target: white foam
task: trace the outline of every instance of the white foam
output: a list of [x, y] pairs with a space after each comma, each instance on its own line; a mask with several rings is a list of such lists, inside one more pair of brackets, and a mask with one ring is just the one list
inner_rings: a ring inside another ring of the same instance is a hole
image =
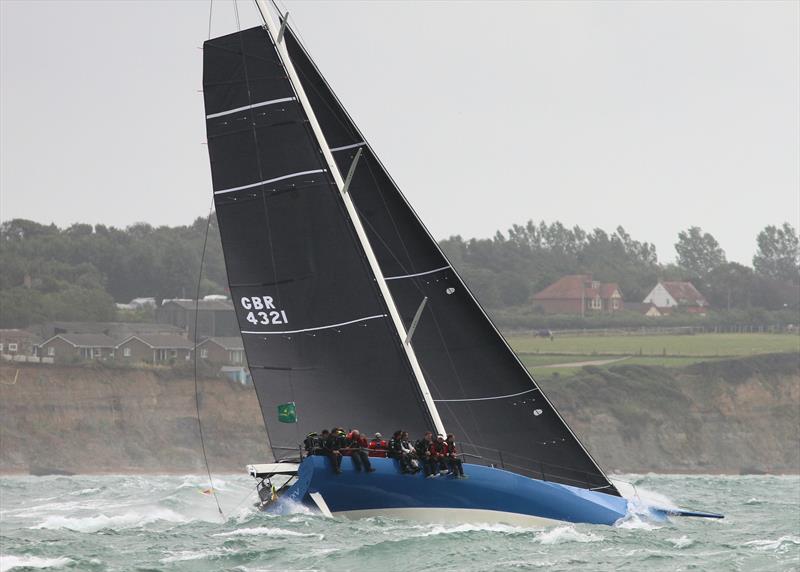
[[16, 568], [57, 568], [65, 566], [72, 563], [72, 559], [66, 557], [52, 558], [46, 558], [26, 555], [20, 556], [5, 554], [0, 554], [0, 572], [6, 572]]
[[234, 551], [230, 549], [213, 549], [211, 550], [191, 550], [176, 552], [170, 555], [160, 559], [160, 563], [166, 563], [188, 561], [215, 558]]
[[743, 544], [747, 546], [752, 546], [756, 549], [766, 551], [770, 550], [779, 551], [785, 551], [791, 546], [796, 545], [800, 545], [800, 537], [794, 536], [783, 536], [775, 540], [766, 539], [750, 541]]
[[659, 530], [661, 527], [655, 525], [646, 518], [646, 513], [641, 513], [633, 511], [630, 510], [625, 516], [614, 523], [614, 527], [622, 529], [645, 530]]
[[671, 538], [665, 539], [669, 542], [672, 543], [675, 547], [679, 549], [686, 548], [694, 544], [694, 541], [685, 535], [678, 538]]
[[[490, 532], [513, 533], [527, 532], [532, 529], [528, 529], [502, 524], [477, 524], [464, 524], [452, 526], [434, 525], [427, 531], [420, 536], [432, 536], [444, 534], [448, 534], [468, 532]], [[422, 528], [427, 528], [429, 527], [419, 527]]]
[[158, 521], [164, 521], [177, 523], [188, 522], [185, 517], [168, 509], [158, 508], [150, 510], [145, 514], [137, 512], [128, 512], [123, 514], [110, 516], [103, 514], [86, 517], [49, 516], [42, 522], [30, 529], [67, 529], [79, 532], [96, 532], [103, 529], [123, 529], [139, 527]]
[[302, 533], [279, 528], [261, 527], [248, 527], [226, 532], [213, 534], [212, 536], [217, 537], [250, 536], [288, 537], [313, 537], [323, 539], [325, 535], [319, 534]]
[[559, 544], [569, 542], [577, 542], [581, 543], [596, 542], [602, 541], [604, 537], [591, 533], [583, 533], [579, 531], [573, 526], [560, 526], [555, 528], [538, 533], [536, 539], [539, 543], [548, 545], [555, 544]]

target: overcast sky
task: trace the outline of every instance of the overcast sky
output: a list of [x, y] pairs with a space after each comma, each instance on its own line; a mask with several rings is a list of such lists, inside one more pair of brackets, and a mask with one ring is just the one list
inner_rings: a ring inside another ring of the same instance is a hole
[[[287, 0], [292, 19], [313, 57], [435, 236], [485, 237], [531, 218], [609, 230], [621, 224], [636, 238], [656, 243], [661, 261], [674, 260], [674, 244], [678, 231], [697, 224], [717, 237], [731, 259], [749, 264], [759, 229], [786, 221], [800, 227], [800, 2], [618, 2], [328, 2]], [[0, 172], [0, 219], [20, 217], [66, 225], [74, 222], [183, 224], [206, 214], [212, 200], [201, 89], [202, 45], [208, 34], [209, 1], [91, 2], [1, 1], [2, 45]], [[212, 34], [219, 35], [236, 30], [232, 1], [214, 1]], [[257, 16], [249, 0], [239, 0], [242, 28], [258, 24]]]

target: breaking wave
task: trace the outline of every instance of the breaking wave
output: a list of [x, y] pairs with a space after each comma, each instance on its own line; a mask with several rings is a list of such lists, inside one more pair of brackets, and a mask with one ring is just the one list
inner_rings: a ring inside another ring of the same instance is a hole
[[46, 558], [24, 555], [20, 556], [7, 554], [0, 554], [0, 572], [5, 572], [21, 568], [34, 569], [59, 568], [73, 563], [72, 559], [64, 557], [54, 558]]

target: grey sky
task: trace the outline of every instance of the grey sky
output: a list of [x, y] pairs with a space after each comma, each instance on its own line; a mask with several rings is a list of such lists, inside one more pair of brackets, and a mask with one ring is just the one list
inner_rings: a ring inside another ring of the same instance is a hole
[[[655, 242], [661, 261], [673, 260], [677, 231], [697, 224], [716, 236], [732, 260], [750, 263], [756, 234], [764, 225], [786, 221], [800, 227], [800, 2], [623, 3], [329, 2], [284, 2], [312, 55], [435, 236], [484, 236], [531, 218], [612, 230], [621, 223], [636, 239]], [[208, 213], [211, 196], [201, 93], [202, 53], [198, 48], [207, 36], [209, 2], [19, 2], [2, 0], [0, 196], [0, 218], [22, 217], [62, 225], [77, 222], [179, 224]], [[231, 1], [214, 1], [213, 35], [236, 30]], [[249, 0], [239, 0], [242, 27], [256, 25], [256, 14]]]

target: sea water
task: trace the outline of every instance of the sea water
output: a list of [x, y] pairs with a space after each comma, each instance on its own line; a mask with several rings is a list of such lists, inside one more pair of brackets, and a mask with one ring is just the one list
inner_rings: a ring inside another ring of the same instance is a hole
[[172, 571], [232, 570], [239, 571], [308, 570], [420, 571], [595, 570], [743, 570], [800, 570], [800, 476], [690, 476], [668, 475], [627, 476], [644, 504], [651, 500], [725, 513], [725, 520], [677, 518], [665, 523], [651, 522], [633, 513], [614, 526], [564, 524], [540, 529], [490, 524], [426, 524], [379, 518], [350, 521], [342, 518], [326, 519], [298, 506], [295, 514], [272, 516], [255, 511], [254, 480], [244, 475], [216, 476], [213, 483], [225, 516], [218, 513], [207, 476], [140, 476], [4, 477], [0, 481], [0, 572], [37, 569]]

